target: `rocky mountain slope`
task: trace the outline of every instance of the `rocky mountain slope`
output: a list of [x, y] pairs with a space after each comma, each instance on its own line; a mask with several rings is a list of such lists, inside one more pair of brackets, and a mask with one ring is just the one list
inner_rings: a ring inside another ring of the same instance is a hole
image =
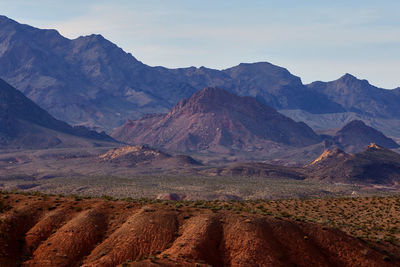
[[399, 148], [400, 146], [392, 139], [387, 137], [381, 132], [373, 128], [368, 126], [363, 122], [359, 120], [354, 120], [347, 124], [335, 134], [333, 138], [336, 144], [347, 152], [349, 153], [353, 153], [362, 151], [365, 147], [371, 143], [375, 143], [380, 146], [390, 149]]
[[83, 127], [72, 127], [66, 123], [56, 119], [29, 99], [25, 97], [22, 93], [0, 79], [0, 147], [6, 147], [41, 148], [71, 146], [94, 145], [97, 141], [99, 146], [101, 142], [115, 142], [112, 138], [105, 134], [91, 131]]
[[333, 101], [341, 105], [346, 111], [353, 112], [364, 115], [377, 116], [384, 118], [400, 118], [400, 111], [399, 107], [400, 99], [400, 95], [396, 94], [396, 91], [382, 89], [372, 85], [366, 80], [360, 80], [350, 74], [346, 74], [335, 81], [327, 82], [314, 82], [308, 85], [308, 88], [319, 92], [329, 97]]
[[400, 184], [400, 154], [374, 144], [370, 144], [364, 151], [351, 155], [337, 149], [325, 151], [320, 157], [306, 167], [306, 170], [309, 174], [311, 178], [323, 180], [328, 180], [336, 182], [354, 183], [387, 184], [396, 185]]
[[[383, 267], [398, 266], [398, 259], [394, 256], [390, 257], [379, 248], [369, 246], [365, 241], [352, 237], [337, 229], [310, 222], [266, 215], [260, 209], [261, 214], [254, 214], [218, 209], [204, 202], [193, 202], [193, 208], [181, 203], [147, 204], [136, 201], [109, 201], [98, 199], [64, 198], [45, 196], [8, 195], [2, 206], [0, 229], [3, 234], [0, 237], [0, 265], [5, 266], [111, 266], [283, 266], [376, 266]], [[238, 208], [226, 203], [225, 207]]]
[[292, 118], [297, 121], [303, 121], [315, 130], [340, 128], [353, 120], [361, 120], [390, 136], [400, 136], [400, 113], [399, 108], [400, 98], [399, 89], [390, 90], [379, 88], [370, 84], [367, 80], [360, 80], [350, 74], [346, 74], [335, 81], [325, 82], [317, 81], [306, 86], [310, 89], [315, 92], [321, 93], [326, 96], [332, 101], [340, 105], [344, 111], [335, 112], [331, 112], [323, 114], [313, 114], [303, 109], [291, 109], [279, 110], [284, 114]]
[[314, 133], [312, 129], [303, 123], [297, 123], [251, 97], [240, 97], [222, 89], [214, 88], [206, 88], [194, 94], [191, 98], [180, 101], [168, 114], [147, 117], [134, 121], [129, 121], [123, 126], [113, 131], [112, 136], [119, 140], [136, 144], [148, 144], [152, 146], [174, 151], [205, 151], [224, 152], [237, 150], [244, 151], [262, 150], [282, 145], [300, 147], [315, 144], [321, 141], [320, 137]]

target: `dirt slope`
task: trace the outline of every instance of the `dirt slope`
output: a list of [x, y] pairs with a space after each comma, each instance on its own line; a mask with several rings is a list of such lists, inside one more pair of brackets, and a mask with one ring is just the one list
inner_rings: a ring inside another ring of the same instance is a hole
[[211, 266], [398, 266], [400, 262], [369, 246], [365, 242], [347, 235], [339, 230], [312, 223], [255, 214], [243, 213], [239, 214], [231, 210], [207, 209], [185, 206], [172, 202], [164, 202], [149, 204], [138, 201], [112, 201], [105, 199], [58, 198], [53, 196], [28, 196], [15, 194], [3, 199], [0, 244], [0, 266], [48, 266]]

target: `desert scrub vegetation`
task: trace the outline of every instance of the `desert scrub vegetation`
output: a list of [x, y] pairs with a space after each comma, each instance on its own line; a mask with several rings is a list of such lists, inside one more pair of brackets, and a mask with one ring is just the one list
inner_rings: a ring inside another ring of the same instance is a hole
[[[375, 243], [389, 243], [400, 248], [400, 196], [342, 197], [269, 200], [249, 200], [245, 201], [239, 200], [220, 201], [220, 200], [211, 201], [207, 200], [181, 200], [177, 201], [146, 198], [132, 198], [130, 197], [120, 198], [104, 195], [100, 199], [110, 202], [117, 201], [122, 201], [126, 202], [126, 207], [130, 208], [134, 205], [138, 205], [144, 207], [151, 204], [165, 206], [177, 212], [182, 212], [190, 210], [195, 210], [208, 209], [215, 213], [226, 211], [230, 211], [243, 216], [247, 216], [247, 214], [258, 214], [264, 216], [273, 216], [277, 218], [284, 218], [299, 221], [304, 221], [322, 224], [327, 227], [337, 228], [355, 237]], [[61, 198], [66, 198], [77, 204], [84, 199], [91, 199], [91, 196], [77, 195], [49, 195], [38, 192], [12, 192], [0, 191], [0, 212], [3, 212], [11, 208], [9, 194], [22, 195], [39, 200], [44, 200], [51, 197], [58, 201]], [[78, 211], [82, 210], [80, 206], [75, 205], [71, 208]], [[14, 198], [14, 202], [19, 200]], [[49, 209], [54, 209], [52, 205]]]
[[[387, 242], [400, 247], [400, 197], [396, 196], [388, 197], [376, 197], [329, 198], [301, 199], [292, 199], [268, 201], [261, 200], [244, 202], [246, 205], [240, 205], [242, 211], [246, 211], [250, 210], [257, 213], [289, 218], [319, 223], [329, 227], [338, 228], [353, 236], [369, 241], [378, 242]], [[232, 209], [236, 209], [236, 206]]]

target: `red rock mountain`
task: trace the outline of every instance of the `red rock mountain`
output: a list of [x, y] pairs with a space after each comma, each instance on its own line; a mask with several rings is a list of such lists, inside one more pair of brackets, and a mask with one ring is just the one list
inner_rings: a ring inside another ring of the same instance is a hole
[[222, 89], [214, 88], [206, 88], [194, 94], [191, 98], [180, 101], [167, 115], [153, 115], [134, 121], [129, 121], [121, 127], [113, 131], [112, 136], [119, 140], [136, 144], [148, 144], [154, 147], [175, 151], [202, 151], [207, 150], [216, 152], [237, 150], [244, 151], [260, 150], [283, 145], [298, 147], [310, 145], [320, 142], [320, 137], [309, 127], [305, 124], [296, 122], [251, 97], [240, 97]]

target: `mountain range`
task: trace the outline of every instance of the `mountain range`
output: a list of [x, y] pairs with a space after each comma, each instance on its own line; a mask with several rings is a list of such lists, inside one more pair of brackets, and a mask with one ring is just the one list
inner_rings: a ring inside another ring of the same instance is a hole
[[85, 125], [90, 127], [109, 131], [121, 125], [128, 119], [137, 119], [147, 114], [158, 113], [165, 113], [180, 101], [205, 87], [218, 87], [242, 96], [251, 96], [297, 121], [303, 121], [315, 129], [339, 128], [354, 119], [359, 119], [391, 136], [400, 136], [400, 89], [388, 90], [375, 87], [348, 74], [335, 81], [329, 82], [315, 82], [308, 85], [303, 84], [299, 78], [285, 69], [266, 62], [243, 64], [223, 70], [218, 70], [202, 67], [198, 68], [194, 67], [175, 69], [147, 66], [100, 35], [93, 35], [81, 37], [71, 40], [62, 36], [55, 30], [43, 30], [18, 23], [4, 16], [0, 16], [0, 77], [23, 92], [27, 96], [55, 117], [74, 125]]

